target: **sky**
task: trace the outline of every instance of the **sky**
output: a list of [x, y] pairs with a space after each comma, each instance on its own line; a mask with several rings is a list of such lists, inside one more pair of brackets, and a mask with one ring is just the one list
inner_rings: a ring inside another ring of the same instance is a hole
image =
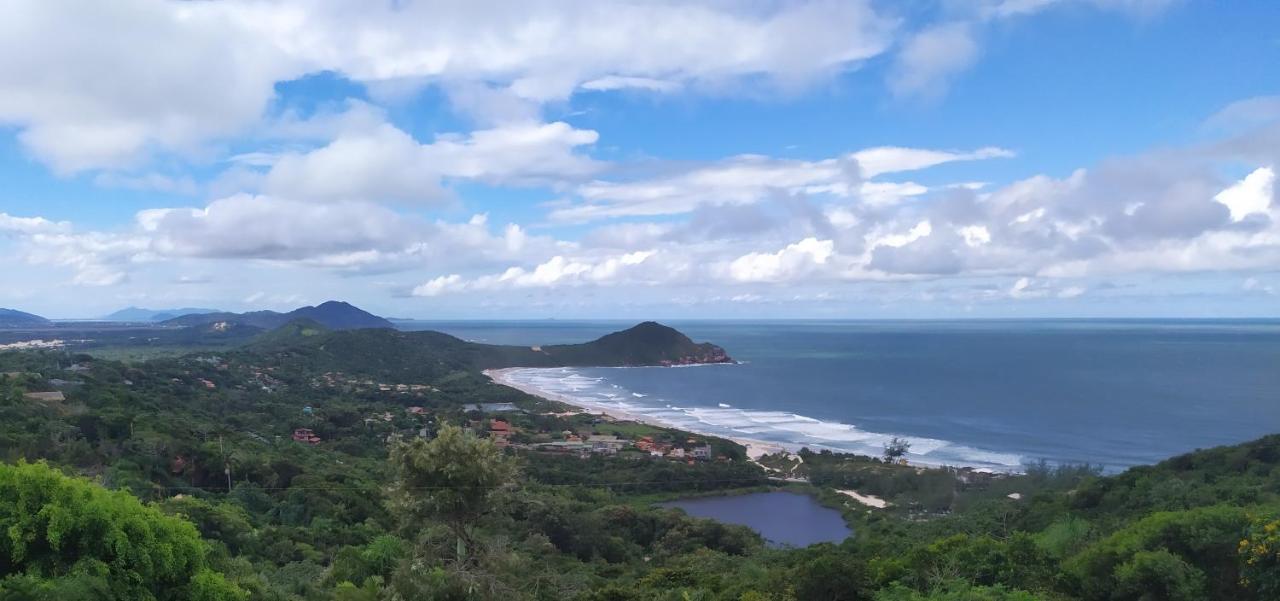
[[497, 2], [341, 1], [10, 0], [0, 12], [0, 305], [56, 318], [94, 318], [126, 306], [283, 310], [339, 298], [381, 315], [426, 319], [713, 318], [1280, 317], [1280, 3], [1269, 0], [1040, 0], [623, 2], [618, 0]]

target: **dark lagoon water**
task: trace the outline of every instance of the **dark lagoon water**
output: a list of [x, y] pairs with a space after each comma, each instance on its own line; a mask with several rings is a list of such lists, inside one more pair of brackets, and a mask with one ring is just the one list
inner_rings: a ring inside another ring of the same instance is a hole
[[[516, 377], [526, 384], [600, 408], [614, 407], [705, 433], [767, 440], [792, 445], [878, 455], [890, 436], [906, 436], [912, 443], [912, 461], [1014, 470], [1027, 461], [1089, 462], [1115, 469], [1154, 462], [1198, 448], [1242, 442], [1280, 430], [1280, 320], [975, 320], [941, 321], [668, 322], [697, 340], [718, 343], [743, 364], [679, 368], [521, 370]], [[493, 343], [542, 344], [585, 341], [633, 324], [626, 322], [439, 322], [412, 324], [406, 327], [438, 329], [468, 339]]]
[[812, 496], [790, 492], [775, 491], [768, 492], [679, 500], [658, 504], [663, 507], [679, 508], [692, 516], [747, 526], [759, 533], [770, 546], [803, 547], [822, 542], [839, 543], [852, 534], [838, 511], [821, 505]]

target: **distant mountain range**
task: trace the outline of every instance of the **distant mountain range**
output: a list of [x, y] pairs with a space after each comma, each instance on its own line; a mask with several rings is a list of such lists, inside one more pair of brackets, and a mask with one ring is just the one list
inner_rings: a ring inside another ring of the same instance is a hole
[[218, 313], [218, 309], [197, 308], [149, 309], [131, 306], [112, 313], [101, 318], [105, 321], [126, 322], [160, 322], [188, 315]]
[[229, 326], [248, 326], [270, 330], [275, 329], [296, 320], [309, 320], [329, 329], [336, 330], [345, 330], [375, 328], [394, 328], [393, 324], [384, 318], [371, 314], [345, 302], [337, 301], [329, 301], [316, 306], [307, 306], [285, 313], [270, 311], [259, 311], [243, 313], [217, 312], [184, 315], [161, 321], [161, 325], [170, 326], [215, 326], [223, 323]]
[[14, 328], [45, 327], [53, 325], [51, 321], [43, 317], [29, 313], [24, 312], [11, 309], [0, 308], [0, 328]]

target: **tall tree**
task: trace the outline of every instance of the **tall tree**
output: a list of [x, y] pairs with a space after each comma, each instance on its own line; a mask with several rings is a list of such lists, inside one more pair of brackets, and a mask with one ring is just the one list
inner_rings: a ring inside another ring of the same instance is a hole
[[493, 497], [498, 490], [511, 485], [515, 472], [513, 461], [491, 442], [455, 426], [445, 425], [431, 442], [420, 438], [397, 444], [390, 453], [397, 478], [392, 488], [392, 507], [404, 523], [419, 524], [429, 520], [438, 520], [446, 524], [457, 540], [457, 559], [464, 563], [473, 561], [471, 553], [474, 543], [473, 527], [481, 517], [493, 510]]

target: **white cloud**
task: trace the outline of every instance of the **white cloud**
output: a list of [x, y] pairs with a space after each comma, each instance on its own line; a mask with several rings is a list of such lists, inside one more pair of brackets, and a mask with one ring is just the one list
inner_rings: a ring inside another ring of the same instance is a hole
[[1275, 192], [1274, 186], [1276, 177], [1274, 170], [1269, 167], [1262, 167], [1253, 171], [1243, 179], [1215, 196], [1213, 199], [1229, 208], [1232, 220], [1237, 222], [1254, 213], [1265, 213], [1271, 205]]
[[317, 205], [273, 197], [242, 194], [214, 201], [202, 209], [181, 208], [144, 210], [137, 215], [140, 234], [146, 237], [148, 249], [163, 256], [219, 258], [247, 258], [277, 260], [296, 260], [357, 251], [384, 251], [402, 248], [414, 234], [414, 225], [389, 209], [366, 203], [345, 202]]
[[971, 151], [944, 151], [925, 149], [886, 146], [866, 149], [853, 153], [852, 157], [856, 160], [863, 178], [873, 178], [883, 174], [919, 170], [951, 162], [983, 160], [997, 158], [1009, 158], [1015, 156], [1011, 150], [995, 147], [986, 147]]
[[750, 253], [733, 260], [728, 267], [728, 272], [732, 280], [739, 282], [774, 282], [787, 280], [811, 273], [818, 267], [827, 263], [834, 253], [834, 244], [832, 240], [820, 240], [811, 237], [789, 245], [774, 253]]
[[628, 89], [638, 89], [657, 92], [670, 92], [680, 88], [679, 84], [658, 79], [639, 77], [606, 76], [601, 78], [585, 82], [580, 87], [585, 90], [604, 91]]
[[183, 176], [171, 176], [158, 173], [147, 173], [136, 175], [108, 172], [100, 174], [94, 178], [94, 182], [99, 186], [146, 191], [153, 191], [176, 194], [193, 195], [199, 191], [199, 187], [192, 178]]
[[466, 135], [442, 135], [430, 144], [420, 144], [403, 131], [384, 123], [371, 129], [344, 133], [324, 147], [304, 153], [289, 153], [276, 159], [264, 182], [265, 191], [275, 195], [308, 200], [380, 200], [428, 202], [446, 198], [445, 183], [452, 178], [499, 184], [526, 184], [552, 182], [585, 176], [598, 169], [597, 162], [576, 152], [579, 148], [593, 144], [599, 136], [594, 131], [576, 129], [563, 122], [511, 124], [494, 129], [480, 130]]
[[942, 93], [953, 77], [972, 66], [976, 62], [979, 52], [978, 44], [974, 38], [973, 25], [966, 22], [955, 22], [935, 26], [917, 33], [907, 40], [897, 57], [889, 82], [890, 88], [898, 95], [936, 96]]
[[1260, 96], [1233, 102], [1217, 112], [1205, 121], [1205, 128], [1231, 131], [1280, 121], [1280, 96]]
[[973, 247], [981, 246], [990, 243], [991, 237], [989, 230], [985, 226], [979, 225], [970, 225], [958, 228], [957, 231], [962, 237], [967, 245]]
[[38, 0], [18, 0], [7, 4], [0, 25], [0, 56], [8, 57], [0, 68], [0, 123], [17, 126], [23, 146], [60, 173], [137, 164], [152, 149], [192, 153], [208, 140], [236, 133], [260, 117], [273, 92], [273, 84], [298, 72], [292, 60], [280, 54], [269, 40], [257, 37], [214, 14], [205, 3], [184, 3], [137, 0], [86, 3]]
[[73, 284], [106, 285], [123, 282], [131, 271], [170, 263], [202, 261], [288, 265], [354, 273], [370, 273], [419, 269], [429, 265], [468, 268], [506, 263], [531, 254], [539, 257], [574, 249], [574, 245], [531, 234], [515, 223], [493, 229], [482, 215], [463, 223], [435, 222], [407, 216], [377, 204], [346, 201], [319, 204], [267, 196], [240, 194], [213, 201], [201, 208], [192, 207], [148, 209], [137, 213], [133, 228], [118, 232], [92, 231], [76, 232], [69, 223], [57, 223], [38, 217], [14, 217], [0, 213], [0, 231], [16, 238], [21, 259], [30, 264], [67, 267], [74, 272]]
[[910, 35], [900, 46], [888, 78], [888, 85], [896, 95], [935, 98], [944, 94], [954, 79], [976, 63], [981, 53], [979, 39], [983, 31], [994, 23], [1037, 13], [1057, 5], [1078, 4], [1090, 4], [1102, 10], [1120, 11], [1141, 19], [1157, 14], [1179, 0], [973, 0], [950, 5], [949, 21], [929, 25]]
[[919, 170], [950, 162], [991, 159], [1012, 156], [1009, 150], [989, 147], [967, 152], [877, 146], [838, 157], [812, 161], [781, 159], [757, 155], [742, 155], [656, 177], [622, 182], [599, 180], [578, 187], [577, 194], [584, 202], [555, 207], [549, 216], [555, 221], [580, 222], [619, 217], [668, 215], [692, 212], [700, 206], [725, 206], [754, 204], [770, 198], [799, 194], [812, 195], [857, 196], [873, 204], [893, 204], [905, 198], [926, 193], [928, 188], [912, 182], [863, 181], [862, 179], [892, 173]]
[[65, 232], [70, 230], [71, 226], [68, 222], [54, 222], [42, 217], [17, 217], [4, 213], [0, 213], [0, 232], [5, 232], [13, 234], [32, 234]]
[[83, 3], [60, 0], [17, 0], [8, 4], [0, 24], [0, 55], [17, 58], [0, 66], [0, 123], [17, 127], [23, 146], [60, 173], [138, 166], [153, 152], [197, 153], [210, 142], [241, 134], [262, 120], [279, 82], [329, 70], [364, 83], [373, 91], [415, 90], [432, 83], [482, 83], [537, 103], [564, 99], [587, 83], [594, 89], [690, 87], [712, 89], [729, 84], [797, 85], [850, 69], [890, 46], [895, 21], [879, 16], [865, 0], [821, 1], [758, 7], [732, 4], [688, 5], [611, 1], [541, 2], [417, 2], [354, 6], [337, 0], [188, 2], [147, 0]]
[[438, 296], [445, 293], [463, 290], [464, 284], [462, 277], [457, 274], [451, 274], [446, 276], [440, 276], [432, 279], [414, 288], [412, 292], [413, 296], [430, 297]]
[[713, 84], [727, 78], [758, 75], [786, 79], [814, 77], [879, 54], [887, 47], [894, 23], [875, 14], [866, 1], [780, 4], [762, 9], [724, 5], [639, 4], [619, 1], [538, 3], [473, 2], [469, 3], [433, 2], [402, 3], [385, 10], [356, 9], [339, 2], [314, 2], [309, 6], [236, 3], [221, 9], [276, 42], [286, 53], [366, 81], [387, 81], [429, 78], [504, 82], [521, 96], [543, 100], [564, 98], [582, 83], [612, 77]]
[[1058, 298], [1069, 299], [1079, 297], [1087, 292], [1086, 288], [1079, 286], [1068, 286], [1058, 291], [1057, 296]]
[[413, 296], [430, 297], [466, 291], [486, 291], [528, 288], [546, 288], [592, 284], [596, 285], [626, 283], [634, 285], [645, 283], [646, 265], [657, 253], [653, 251], [639, 251], [630, 253], [594, 258], [573, 258], [557, 255], [529, 269], [521, 267], [512, 267], [498, 274], [487, 275], [468, 280], [457, 274], [436, 277], [413, 288]]

